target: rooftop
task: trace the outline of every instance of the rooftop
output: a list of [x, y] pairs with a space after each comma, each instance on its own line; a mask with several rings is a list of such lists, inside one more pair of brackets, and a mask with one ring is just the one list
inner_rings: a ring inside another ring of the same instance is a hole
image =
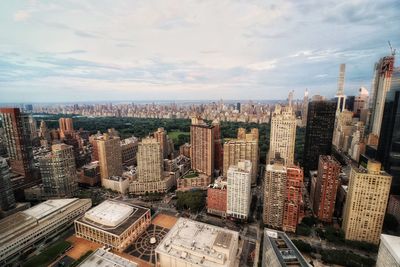
[[[233, 231], [184, 218], [180, 218], [174, 226], [156, 248], [156, 252], [167, 254], [172, 257], [180, 258], [189, 263], [201, 266], [229, 266], [233, 263], [230, 261], [235, 259], [236, 255], [231, 255], [229, 254], [232, 247], [237, 247], [239, 236], [238, 232]], [[236, 253], [235, 248], [232, 253]]]
[[79, 199], [77, 198], [70, 198], [68, 199], [58, 199], [48, 200], [22, 212], [23, 213], [29, 216], [31, 216], [38, 220], [39, 220], [49, 215], [58, 210], [59, 210], [77, 200]]
[[381, 234], [381, 240], [385, 245], [397, 262], [398, 263], [400, 263], [400, 237], [391, 235]]
[[136, 263], [129, 260], [121, 257], [113, 253], [107, 251], [101, 248], [99, 248], [87, 258], [80, 264], [77, 266], [82, 267], [135, 267], [139, 266]]
[[86, 212], [84, 216], [77, 221], [108, 232], [118, 235], [122, 234], [123, 232], [133, 224], [147, 212], [149, 212], [149, 209], [138, 206], [122, 201], [106, 200], [97, 206]]

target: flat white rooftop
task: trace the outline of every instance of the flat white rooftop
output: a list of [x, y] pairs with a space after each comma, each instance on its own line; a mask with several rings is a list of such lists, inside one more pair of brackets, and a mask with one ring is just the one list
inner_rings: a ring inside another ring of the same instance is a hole
[[219, 227], [199, 222], [184, 218], [180, 218], [174, 226], [168, 233], [156, 248], [156, 253], [166, 254], [167, 255], [190, 263], [197, 266], [213, 267], [216, 266], [231, 266], [236, 257], [239, 236], [238, 232], [233, 231]]
[[31, 216], [38, 220], [39, 220], [62, 208], [67, 206], [78, 199], [79, 198], [71, 198], [67, 199], [58, 199], [48, 200], [33, 207], [27, 210], [21, 212], [27, 215]]
[[135, 267], [139, 266], [136, 263], [129, 260], [121, 257], [113, 253], [107, 251], [101, 248], [99, 248], [87, 258], [80, 264], [77, 266], [82, 267]]
[[400, 263], [400, 237], [391, 235], [381, 234], [381, 240], [385, 245], [390, 252], [392, 256], [396, 259], [397, 263]]
[[135, 210], [135, 208], [129, 205], [123, 203], [106, 200], [97, 206], [86, 212], [84, 217], [92, 221], [106, 226], [115, 227], [117, 226], [127, 219]]

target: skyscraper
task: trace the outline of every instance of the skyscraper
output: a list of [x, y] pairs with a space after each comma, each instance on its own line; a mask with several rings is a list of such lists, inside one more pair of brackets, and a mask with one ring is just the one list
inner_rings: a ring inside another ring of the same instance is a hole
[[336, 102], [325, 101], [321, 96], [314, 96], [312, 100], [309, 104], [308, 111], [307, 124], [305, 137], [304, 156], [304, 172], [307, 177], [310, 170], [316, 170], [318, 166], [318, 160], [320, 155], [328, 155], [331, 153], [332, 145], [332, 140], [335, 120], [336, 108]]
[[275, 157], [276, 153], [279, 153], [284, 162], [285, 165], [292, 165], [294, 162], [294, 153], [296, 133], [296, 119], [295, 115], [291, 106], [283, 107], [276, 105], [271, 120], [270, 146], [269, 149], [267, 164]]
[[366, 168], [352, 166], [350, 173], [348, 189], [344, 210], [342, 227], [345, 233], [345, 238], [349, 240], [362, 241], [378, 244], [383, 224], [390, 188], [392, 177], [381, 169], [381, 162], [369, 160]]
[[246, 133], [246, 130], [243, 128], [238, 128], [238, 138], [230, 140], [224, 144], [223, 155], [223, 173], [224, 177], [227, 177], [228, 168], [232, 165], [236, 165], [239, 161], [243, 160], [247, 160], [251, 161], [252, 165], [252, 173], [251, 177], [252, 181], [252, 185], [256, 183], [257, 173], [258, 173], [259, 151], [259, 147], [258, 143], [259, 137], [258, 129], [256, 128], [251, 129], [250, 133]]
[[215, 151], [214, 150], [215, 146], [214, 141], [214, 126], [209, 126], [200, 118], [194, 117], [196, 118], [192, 118], [192, 124], [190, 128], [191, 150], [191, 159], [192, 169], [203, 173], [210, 176], [213, 176]]
[[234, 218], [243, 220], [247, 219], [250, 211], [251, 197], [251, 173], [252, 165], [251, 161], [245, 160], [244, 161], [240, 161], [235, 165], [231, 165], [228, 170], [227, 177], [227, 215]]
[[57, 144], [52, 146], [52, 150], [51, 153], [39, 159], [40, 170], [42, 178], [43, 188], [45, 197], [68, 197], [73, 196], [77, 189], [77, 175], [73, 147], [68, 145], [62, 144]]
[[395, 60], [394, 56], [387, 56], [380, 59], [378, 63], [375, 64], [375, 69], [373, 82], [372, 87], [372, 99], [370, 109], [371, 107], [371, 113], [368, 130], [373, 134], [379, 137], [380, 135], [381, 126], [387, 92], [390, 90], [391, 81], [393, 72], [394, 60]]
[[283, 224], [284, 207], [286, 195], [287, 177], [287, 170], [284, 164], [282, 159], [277, 156], [272, 163], [267, 165], [265, 174], [264, 189], [264, 204], [263, 219], [264, 223], [273, 228], [282, 228]]
[[392, 75], [390, 90], [387, 94], [384, 109], [382, 121], [382, 126], [380, 131], [380, 135], [377, 152], [377, 159], [382, 162], [384, 169], [393, 176], [391, 190], [393, 194], [400, 194], [400, 163], [397, 156], [400, 152], [400, 80], [400, 68], [396, 68], [393, 72], [393, 77]]
[[298, 166], [287, 167], [287, 178], [285, 194], [285, 200], [284, 207], [283, 220], [282, 227], [284, 231], [289, 232], [296, 232], [297, 225], [302, 218], [304, 214], [303, 208], [304, 208], [302, 193], [303, 193], [303, 181], [304, 177], [303, 170]]
[[28, 115], [21, 113], [19, 109], [15, 108], [0, 108], [0, 114], [4, 131], [5, 141], [12, 171], [25, 177], [25, 184], [32, 180], [33, 156], [31, 138]]
[[311, 200], [313, 205], [313, 209], [314, 213], [319, 220], [325, 222], [332, 222], [332, 218], [335, 207], [336, 196], [337, 192], [340, 182], [339, 176], [341, 169], [340, 163], [334, 158], [330, 156], [326, 155], [320, 155], [319, 159], [318, 174], [315, 189], [314, 195], [314, 199]]
[[16, 206], [16, 203], [13, 191], [11, 185], [9, 169], [9, 167], [5, 159], [1, 157], [0, 158], [0, 209], [4, 211], [10, 210]]
[[108, 134], [104, 134], [103, 136], [99, 137], [96, 141], [100, 167], [101, 179], [107, 179], [112, 176], [122, 176], [122, 156], [120, 142], [120, 137], [113, 137]]

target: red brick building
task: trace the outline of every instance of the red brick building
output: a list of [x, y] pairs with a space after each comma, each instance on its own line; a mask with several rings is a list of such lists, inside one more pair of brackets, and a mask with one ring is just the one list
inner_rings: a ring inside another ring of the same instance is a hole
[[208, 213], [224, 217], [226, 216], [227, 204], [227, 192], [226, 181], [218, 180], [215, 183], [210, 185], [207, 190], [207, 211]]
[[304, 216], [303, 199], [302, 195], [303, 187], [303, 181], [304, 177], [303, 170], [298, 166], [287, 167], [287, 172], [286, 191], [284, 207], [283, 223], [282, 227], [284, 231], [291, 232], [295, 232], [298, 224]]
[[314, 213], [320, 221], [327, 222], [332, 222], [332, 218], [335, 207], [336, 196], [340, 182], [339, 175], [341, 170], [341, 166], [339, 162], [334, 158], [330, 156], [326, 155], [322, 155], [319, 157], [318, 174], [316, 181], [314, 197], [313, 204], [313, 209]]

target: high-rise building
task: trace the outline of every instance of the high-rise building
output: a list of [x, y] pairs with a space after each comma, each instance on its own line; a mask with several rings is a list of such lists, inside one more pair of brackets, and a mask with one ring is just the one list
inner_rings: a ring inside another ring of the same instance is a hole
[[256, 183], [258, 171], [259, 153], [259, 136], [258, 129], [256, 128], [251, 129], [250, 133], [246, 133], [246, 130], [243, 128], [238, 128], [238, 138], [230, 140], [224, 144], [223, 161], [223, 173], [224, 177], [227, 177], [228, 168], [232, 165], [236, 165], [239, 161], [243, 160], [247, 160], [251, 161], [252, 165], [252, 173], [251, 177], [252, 181], [252, 185]]
[[280, 105], [276, 105], [271, 120], [271, 127], [269, 149], [267, 164], [275, 157], [276, 153], [279, 153], [284, 162], [286, 166], [294, 164], [294, 153], [296, 133], [296, 119], [295, 115], [291, 106], [285, 107], [281, 107]]
[[336, 107], [337, 113], [339, 113], [343, 111], [345, 107], [346, 97], [344, 94], [344, 90], [345, 72], [345, 64], [340, 64], [339, 71], [338, 88], [336, 96], [337, 98], [337, 109]]
[[359, 90], [359, 94], [356, 96], [355, 97], [353, 110], [352, 110], [357, 117], [360, 117], [362, 112], [367, 109], [368, 109], [369, 93], [367, 89], [363, 87], [360, 87]]
[[318, 160], [320, 155], [327, 155], [331, 154], [333, 133], [335, 120], [336, 108], [337, 103], [333, 102], [325, 101], [321, 96], [314, 96], [312, 100], [309, 104], [306, 130], [303, 162], [305, 175], [308, 176], [310, 170], [316, 170], [318, 166]]
[[73, 132], [74, 128], [73, 127], [73, 122], [72, 118], [60, 118], [59, 121], [59, 126], [61, 138], [64, 138], [66, 134]]
[[167, 136], [167, 132], [163, 129], [165, 128], [158, 128], [153, 134], [156, 141], [160, 144], [162, 156], [163, 156], [163, 159], [168, 157], [168, 149]]
[[120, 137], [113, 137], [108, 134], [104, 134], [103, 136], [99, 137], [96, 141], [99, 160], [100, 167], [101, 179], [107, 179], [112, 176], [122, 176], [122, 158], [120, 142]]
[[122, 158], [122, 162], [124, 166], [131, 166], [137, 163], [137, 156], [138, 146], [139, 142], [137, 137], [132, 136], [132, 137], [121, 140], [121, 148]]
[[45, 121], [42, 120], [40, 124], [39, 131], [39, 138], [46, 140], [49, 142], [51, 141], [50, 133], [49, 132], [46, 125]]
[[33, 156], [29, 120], [29, 116], [20, 112], [20, 110], [16, 108], [0, 108], [0, 117], [2, 121], [4, 132], [5, 141], [9, 158], [10, 158], [10, 165], [12, 172], [25, 176], [25, 184], [30, 183], [32, 176], [33, 160]]
[[345, 238], [349, 240], [362, 241], [378, 244], [381, 233], [387, 205], [392, 177], [381, 169], [381, 162], [369, 160], [367, 168], [351, 166], [348, 189], [344, 211], [342, 227], [345, 234]]
[[376, 267], [399, 267], [400, 265], [400, 237], [391, 235], [382, 234], [377, 258]]
[[304, 207], [302, 193], [303, 195], [303, 181], [304, 177], [303, 170], [298, 166], [291, 166], [287, 168], [287, 181], [286, 186], [285, 199], [283, 219], [283, 230], [287, 232], [296, 232], [297, 225], [302, 219], [304, 214], [303, 207]]
[[252, 165], [251, 161], [245, 160], [244, 161], [240, 161], [235, 165], [231, 165], [228, 170], [227, 175], [227, 215], [233, 218], [244, 220], [247, 219], [250, 211], [251, 197], [251, 173]]
[[156, 139], [152, 138], [145, 138], [139, 144], [137, 158], [138, 156], [138, 164], [137, 168], [138, 180], [142, 182], [149, 182], [160, 181], [163, 175], [163, 162], [161, 145]]
[[10, 210], [16, 206], [16, 203], [13, 191], [11, 185], [9, 169], [9, 167], [5, 159], [1, 157], [0, 158], [0, 209], [4, 211]]
[[190, 128], [191, 150], [191, 159], [192, 169], [207, 174], [205, 175], [213, 176], [214, 168], [214, 162], [215, 154], [214, 147], [215, 149], [214, 138], [214, 126], [209, 126], [200, 118], [194, 117], [196, 118], [192, 118], [192, 124]]
[[311, 201], [313, 205], [313, 209], [314, 213], [319, 220], [325, 222], [332, 222], [332, 218], [335, 207], [335, 203], [336, 199], [337, 191], [340, 184], [340, 180], [339, 175], [341, 170], [341, 166], [339, 162], [333, 157], [328, 155], [320, 155], [319, 159], [318, 172], [318, 176], [317, 176], [314, 194], [314, 198]]
[[303, 100], [302, 106], [301, 117], [302, 121], [302, 125], [304, 128], [307, 124], [308, 105], [309, 101], [308, 94], [308, 90], [306, 89]]
[[390, 89], [392, 76], [393, 74], [393, 69], [395, 58], [394, 56], [387, 56], [380, 59], [378, 63], [375, 64], [375, 69], [373, 82], [372, 87], [372, 99], [370, 107], [371, 113], [368, 130], [373, 134], [379, 137], [380, 133], [385, 102], [387, 93]]
[[391, 191], [394, 194], [400, 194], [400, 163], [397, 156], [400, 151], [400, 112], [399, 108], [400, 102], [400, 68], [395, 68], [391, 80], [390, 90], [387, 94], [384, 107], [379, 142], [377, 148], [376, 158], [381, 162], [386, 172], [387, 172], [393, 176]]
[[39, 159], [40, 170], [42, 178], [43, 188], [45, 197], [66, 197], [73, 196], [77, 189], [77, 175], [74, 154], [72, 146], [67, 145], [63, 144], [57, 144], [52, 146], [52, 150], [51, 153]]
[[223, 167], [223, 148], [221, 134], [221, 129], [219, 120], [215, 120], [212, 122], [212, 126], [214, 126], [214, 168], [218, 170], [222, 171]]
[[273, 163], [267, 165], [265, 174], [264, 187], [264, 204], [263, 219], [264, 223], [273, 228], [282, 228], [283, 223], [284, 207], [286, 195], [287, 177], [287, 169], [283, 163], [283, 159], [276, 157]]

